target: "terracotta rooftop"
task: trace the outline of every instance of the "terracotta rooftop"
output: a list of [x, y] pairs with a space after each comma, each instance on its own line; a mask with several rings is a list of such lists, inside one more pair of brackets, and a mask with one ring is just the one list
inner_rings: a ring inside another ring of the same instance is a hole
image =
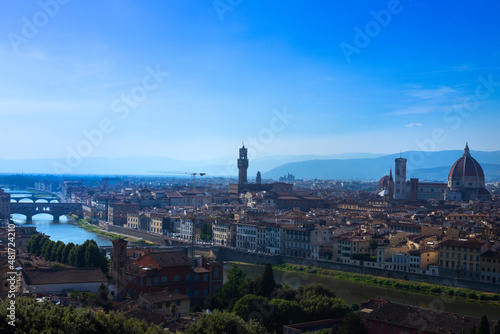
[[175, 301], [177, 300], [190, 299], [190, 297], [182, 294], [175, 294], [171, 292], [165, 292], [167, 291], [163, 292], [159, 292], [147, 294], [142, 295], [142, 297], [152, 303], [158, 303]]
[[[406, 328], [413, 329], [428, 333], [456, 333], [469, 332], [475, 322], [476, 329], [480, 320], [479, 318], [427, 309], [389, 302], [373, 302], [366, 304], [362, 303], [364, 318], [370, 321], [377, 321], [396, 326], [400, 326]], [[425, 329], [422, 328], [422, 324], [425, 324]], [[489, 323], [493, 326], [493, 321]]]
[[[158, 252], [146, 254], [144, 257], [151, 256], [154, 261], [157, 262], [160, 268], [170, 267], [183, 266], [189, 266], [191, 262], [188, 256], [184, 252], [181, 251], [177, 252]], [[140, 266], [140, 258], [137, 261]]]
[[484, 246], [485, 242], [466, 240], [468, 241], [453, 240], [449, 239], [449, 240], [442, 241], [440, 245], [445, 246], [453, 246], [471, 248], [480, 248]]
[[50, 269], [26, 270], [22, 272], [23, 277], [27, 285], [61, 284], [64, 283], [79, 283], [102, 282], [107, 282], [108, 280], [100, 268], [95, 267], [93, 268], [81, 268], [59, 269]]

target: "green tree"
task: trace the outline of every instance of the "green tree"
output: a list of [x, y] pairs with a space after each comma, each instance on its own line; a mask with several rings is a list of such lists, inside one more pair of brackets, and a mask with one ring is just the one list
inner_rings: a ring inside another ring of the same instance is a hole
[[70, 264], [69, 256], [71, 249], [73, 249], [75, 247], [74, 243], [71, 242], [67, 244], [64, 247], [60, 261], [62, 263], [66, 264]]
[[214, 311], [212, 314], [205, 314], [194, 323], [187, 328], [185, 332], [187, 334], [216, 334], [220, 333], [231, 334], [266, 334], [266, 331], [264, 327], [254, 320], [246, 322], [240, 317], [233, 313], [227, 312]]
[[96, 301], [98, 305], [102, 306], [105, 311], [107, 312], [113, 308], [111, 300], [109, 297], [109, 290], [107, 286], [103, 283], [101, 283], [96, 294]]
[[330, 287], [324, 284], [316, 283], [314, 283], [303, 286], [300, 286], [297, 290], [296, 300], [306, 299], [309, 298], [313, 296], [322, 296], [335, 298], [336, 296], [335, 291]]
[[217, 295], [217, 301], [221, 308], [231, 310], [236, 302], [242, 297], [245, 289], [247, 285], [248, 279], [247, 275], [234, 263], [228, 274], [228, 278], [219, 291]]
[[76, 245], [75, 248], [76, 249], [75, 254], [75, 261], [73, 265], [77, 267], [85, 267], [85, 258], [86, 246], [84, 245]]
[[172, 302], [170, 305], [170, 311], [172, 315], [172, 316], [175, 320], [176, 317], [177, 311], [178, 310], [177, 307], [176, 303]]
[[360, 315], [356, 313], [351, 313], [345, 317], [344, 320], [344, 325], [341, 331], [342, 334], [366, 334], [368, 333], [368, 329], [366, 328]]
[[269, 262], [265, 266], [264, 271], [258, 283], [257, 288], [257, 295], [264, 297], [269, 298], [276, 287], [276, 283], [274, 277], [272, 266]]
[[372, 256], [375, 256], [375, 251], [378, 247], [378, 242], [377, 244], [376, 240], [373, 239], [371, 240], [369, 245], [372, 253]]
[[474, 321], [472, 329], [470, 330], [470, 334], [477, 334], [475, 323]]
[[154, 334], [169, 333], [154, 325], [148, 325], [145, 321], [134, 318], [126, 319], [121, 312], [114, 312], [112, 311], [108, 314], [101, 312], [96, 315], [92, 310], [87, 308], [59, 307], [50, 302], [38, 302], [34, 299], [25, 297], [16, 297], [16, 318], [15, 327], [8, 324], [8, 306], [10, 301], [7, 299], [0, 302], [0, 333], [11, 333], [14, 328], [16, 333], [64, 333], [109, 334], [119, 333], [126, 334]]
[[59, 261], [59, 253], [57, 252], [61, 252], [62, 254], [62, 251], [65, 245], [62, 241], [57, 241], [54, 246], [51, 253], [50, 260], [55, 261]]
[[478, 329], [477, 330], [477, 334], [490, 334], [490, 327], [489, 322], [486, 316], [487, 315], [483, 315], [480, 320]]
[[79, 246], [80, 245], [74, 245], [71, 249], [68, 255], [68, 264], [73, 266], [77, 266], [77, 253]]
[[493, 333], [494, 334], [500, 334], [500, 320], [498, 320], [498, 321], [494, 328]]
[[299, 304], [303, 310], [305, 318], [310, 321], [320, 320], [332, 318], [341, 318], [345, 316], [351, 312], [350, 308], [342, 299], [338, 298], [329, 297], [321, 295], [317, 295], [304, 299], [300, 300]]
[[49, 261], [51, 261], [52, 251], [54, 247], [56, 244], [57, 243], [51, 240], [50, 240], [44, 245], [46, 245], [44, 251], [42, 255], [42, 257]]
[[251, 294], [244, 296], [237, 301], [234, 306], [232, 312], [234, 313], [246, 321], [253, 317], [260, 315], [262, 316], [263, 313], [267, 314], [271, 313], [269, 304], [269, 300], [261, 296], [258, 296]]
[[500, 334], [500, 320], [498, 320], [498, 321], [494, 328], [493, 334]]
[[269, 318], [266, 322], [266, 328], [270, 333], [274, 332], [279, 333], [282, 329], [283, 326], [295, 323], [300, 323], [308, 320], [304, 318], [304, 313], [302, 309], [297, 301], [291, 301], [280, 299], [272, 299], [269, 303], [273, 312], [269, 315]]

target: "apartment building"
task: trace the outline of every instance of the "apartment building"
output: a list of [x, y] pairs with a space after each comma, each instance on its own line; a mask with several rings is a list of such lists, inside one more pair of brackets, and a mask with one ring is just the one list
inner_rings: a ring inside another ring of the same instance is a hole
[[236, 243], [236, 228], [237, 226], [234, 220], [226, 219], [217, 219], [212, 222], [212, 229], [213, 241], [215, 245], [222, 246], [235, 247]]
[[486, 282], [491, 283], [500, 284], [500, 252], [491, 250], [489, 250], [480, 255], [480, 268], [481, 272], [480, 280]]
[[239, 248], [254, 251], [252, 250], [257, 250], [257, 234], [258, 224], [254, 223], [237, 223], [236, 228], [237, 232], [236, 233], [236, 247]]
[[439, 258], [439, 271], [441, 276], [458, 277], [472, 279], [480, 279], [480, 255], [488, 250], [488, 243], [483, 241], [471, 240], [445, 240], [439, 244], [440, 253]]

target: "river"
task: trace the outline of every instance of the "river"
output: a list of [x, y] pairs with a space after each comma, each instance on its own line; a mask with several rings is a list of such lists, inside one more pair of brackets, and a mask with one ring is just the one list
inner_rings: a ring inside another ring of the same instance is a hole
[[40, 214], [35, 216], [32, 222], [26, 222], [23, 215], [13, 214], [12, 218], [17, 225], [22, 226], [35, 226], [38, 232], [43, 233], [49, 236], [52, 241], [61, 241], [65, 243], [73, 242], [75, 244], [83, 244], [87, 239], [91, 239], [95, 240], [98, 246], [112, 246], [112, 243], [110, 239], [78, 227], [77, 222], [73, 219], [69, 219], [62, 215], [59, 222], [52, 220], [52, 216], [47, 214]]
[[[342, 298], [348, 304], [356, 303], [358, 304], [371, 298], [384, 300], [414, 306], [429, 308], [438, 311], [442, 311], [480, 317], [485, 314], [489, 320], [500, 320], [500, 307], [476, 302], [468, 302], [461, 300], [456, 300], [445, 297], [419, 294], [385, 288], [362, 283], [296, 272], [291, 272], [274, 270], [275, 279], [277, 283], [286, 283], [297, 289], [298, 286], [313, 283], [321, 283], [330, 286], [335, 290], [337, 297]], [[262, 273], [265, 267], [248, 264], [240, 264], [239, 267], [251, 278]], [[227, 272], [231, 269], [232, 263], [227, 263], [224, 267], [224, 279], [227, 279]]]

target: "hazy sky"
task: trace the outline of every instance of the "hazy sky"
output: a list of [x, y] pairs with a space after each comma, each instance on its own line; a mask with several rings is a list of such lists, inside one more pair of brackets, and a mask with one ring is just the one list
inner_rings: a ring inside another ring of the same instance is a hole
[[87, 1], [66, 0], [16, 1], [0, 0], [0, 122], [2, 137], [1, 158], [63, 158], [72, 150], [83, 156], [161, 156], [189, 160], [235, 155], [243, 140], [261, 156], [311, 154], [331, 154], [347, 152], [393, 153], [403, 150], [429, 150], [462, 149], [466, 140], [473, 150], [498, 150], [500, 115], [500, 3], [494, 0], [477, 3], [472, 1], [274, 1], [243, 0]]

